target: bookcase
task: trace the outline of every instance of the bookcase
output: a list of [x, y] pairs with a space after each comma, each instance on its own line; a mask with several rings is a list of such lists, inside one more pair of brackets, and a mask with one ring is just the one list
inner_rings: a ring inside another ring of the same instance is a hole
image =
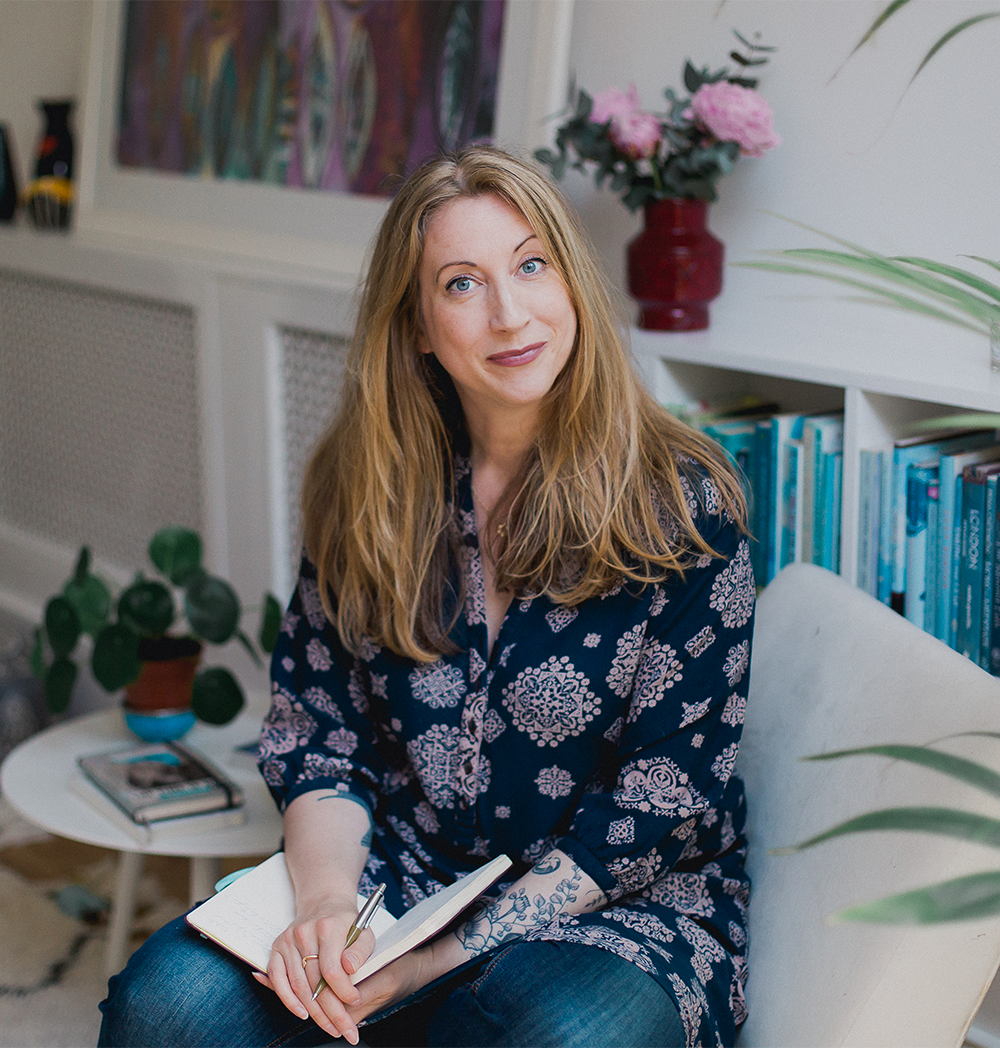
[[709, 330], [675, 334], [630, 329], [632, 352], [651, 392], [662, 404], [728, 403], [750, 395], [779, 403], [783, 411], [844, 411], [844, 459], [841, 517], [841, 574], [853, 583], [857, 577], [860, 451], [886, 449], [917, 420], [986, 411], [1000, 412], [1000, 375], [990, 370], [988, 338], [951, 325], [886, 308], [838, 298], [836, 291], [815, 290], [808, 296], [790, 296], [781, 276], [738, 271], [731, 296], [726, 291], [714, 308]]

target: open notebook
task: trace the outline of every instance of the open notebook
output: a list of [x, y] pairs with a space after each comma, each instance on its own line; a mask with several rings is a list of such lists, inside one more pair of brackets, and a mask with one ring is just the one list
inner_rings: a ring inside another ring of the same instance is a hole
[[[294, 919], [294, 893], [283, 853], [277, 853], [230, 884], [186, 916], [190, 925], [260, 971], [266, 970], [274, 940]], [[377, 938], [373, 954], [351, 979], [355, 984], [432, 937], [444, 928], [511, 866], [509, 857], [502, 855], [417, 904], [397, 919], [380, 907], [369, 926]], [[359, 894], [359, 910], [365, 901]]]

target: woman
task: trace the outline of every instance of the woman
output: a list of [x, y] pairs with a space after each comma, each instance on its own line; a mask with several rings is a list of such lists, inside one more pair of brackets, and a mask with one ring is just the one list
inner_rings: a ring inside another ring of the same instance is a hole
[[[497, 150], [481, 147], [426, 164], [401, 187], [381, 227], [365, 284], [341, 413], [315, 452], [303, 490], [306, 558], [272, 663], [273, 702], [261, 743], [261, 770], [284, 813], [285, 851], [296, 892], [296, 921], [276, 940], [268, 971], [253, 984], [240, 964], [175, 924], [155, 935], [110, 986], [102, 1044], [318, 1044], [335, 1035], [374, 1045], [561, 1045], [730, 1043], [743, 1016], [746, 901], [742, 786], [732, 773], [746, 698], [754, 593], [741, 489], [715, 446], [656, 407], [632, 373], [604, 283], [560, 195], [536, 170]], [[386, 882], [385, 906], [397, 913], [503, 851], [514, 860], [512, 876], [459, 925], [353, 987], [349, 978], [372, 950], [370, 931], [344, 950], [359, 892]]]

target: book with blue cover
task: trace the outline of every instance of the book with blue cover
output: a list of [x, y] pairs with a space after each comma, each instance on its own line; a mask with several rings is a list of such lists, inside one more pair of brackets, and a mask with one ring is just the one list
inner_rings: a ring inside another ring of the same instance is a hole
[[919, 627], [924, 628], [928, 581], [926, 573], [928, 541], [928, 511], [930, 491], [933, 486], [936, 500], [938, 479], [936, 459], [914, 464], [907, 466], [906, 563], [906, 586], [904, 606], [905, 617]]
[[984, 571], [984, 552], [986, 497], [986, 480], [989, 475], [1000, 470], [1000, 462], [965, 466], [962, 479], [962, 517], [961, 550], [958, 578], [959, 580], [956, 649], [976, 664], [980, 662]]

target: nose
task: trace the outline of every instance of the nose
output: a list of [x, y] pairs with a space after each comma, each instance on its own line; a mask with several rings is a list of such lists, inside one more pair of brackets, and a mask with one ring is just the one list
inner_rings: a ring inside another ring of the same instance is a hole
[[528, 323], [530, 316], [526, 305], [513, 282], [503, 282], [493, 286], [491, 325], [494, 330], [499, 332], [520, 330]]

